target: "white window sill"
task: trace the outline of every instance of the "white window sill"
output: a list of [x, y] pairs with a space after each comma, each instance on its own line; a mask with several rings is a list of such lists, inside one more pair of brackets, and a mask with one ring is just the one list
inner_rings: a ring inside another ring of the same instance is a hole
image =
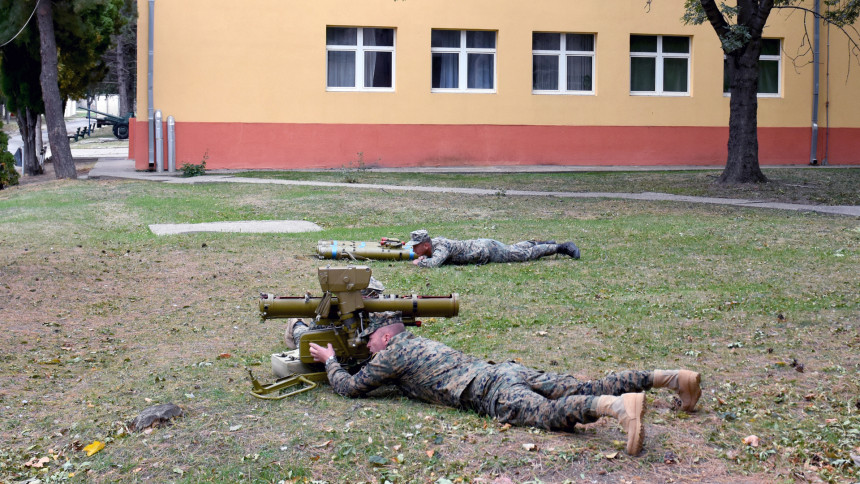
[[538, 95], [561, 95], [584, 96], [594, 96], [596, 92], [592, 91], [563, 91], [533, 90], [531, 94]]
[[494, 89], [490, 90], [484, 89], [451, 89], [435, 88], [431, 88], [431, 93], [463, 93], [486, 94], [495, 94], [497, 91]]

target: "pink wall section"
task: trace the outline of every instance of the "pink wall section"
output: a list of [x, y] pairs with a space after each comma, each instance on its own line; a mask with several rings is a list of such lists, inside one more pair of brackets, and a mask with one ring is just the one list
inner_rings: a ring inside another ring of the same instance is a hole
[[[307, 124], [216, 123], [188, 123], [176, 122], [176, 167], [186, 163], [200, 163], [208, 149], [207, 169], [269, 169], [340, 168], [359, 158], [357, 152], [363, 152], [365, 165], [384, 167], [547, 164], [560, 165], [616, 165], [625, 166], [720, 165], [725, 163], [728, 127], [659, 127], [423, 125]], [[759, 128], [760, 164], [805, 164], [809, 163], [810, 128]], [[860, 129], [839, 128], [829, 130], [829, 160], [831, 164], [860, 164]], [[129, 153], [139, 171], [148, 168], [148, 152], [146, 122], [133, 122]], [[822, 129], [819, 145], [822, 160], [825, 140]]]

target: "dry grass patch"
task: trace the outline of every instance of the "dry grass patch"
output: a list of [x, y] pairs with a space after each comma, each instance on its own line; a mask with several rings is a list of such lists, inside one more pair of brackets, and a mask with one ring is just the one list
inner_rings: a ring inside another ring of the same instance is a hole
[[[389, 193], [295, 187], [218, 185], [180, 186], [120, 181], [78, 181], [26, 186], [0, 193], [0, 266], [0, 464], [0, 480], [49, 479], [80, 481], [276, 482], [280, 481], [381, 482], [490, 481], [502, 475], [514, 481], [770, 482], [820, 478], [836, 481], [857, 479], [857, 470], [846, 462], [857, 427], [858, 360], [858, 222], [850, 218], [677, 204]], [[405, 234], [416, 228], [458, 237], [488, 236], [511, 242], [534, 237], [576, 241], [584, 251], [580, 262], [557, 256], [530, 263], [420, 269], [407, 264], [372, 263], [374, 274], [392, 293], [461, 294], [461, 316], [429, 321], [415, 332], [496, 362], [514, 358], [529, 366], [593, 379], [617, 369], [687, 367], [703, 372], [706, 387], [699, 413], [676, 413], [671, 395], [660, 390], [649, 397], [646, 451], [637, 459], [617, 452], [624, 435], [607, 419], [588, 426], [573, 435], [502, 426], [476, 414], [409, 401], [389, 389], [363, 400], [343, 399], [326, 387], [287, 401], [263, 402], [248, 396], [247, 365], [262, 379], [269, 379], [268, 354], [282, 349], [282, 324], [259, 321], [256, 295], [319, 293], [315, 269], [323, 263], [312, 258], [317, 238], [366, 239]], [[155, 237], [146, 228], [149, 223], [254, 219], [307, 218], [328, 228], [323, 233], [283, 235], [201, 234]], [[148, 434], [125, 432], [125, 424], [146, 406], [169, 401], [183, 406], [186, 416]], [[107, 446], [89, 458], [79, 448], [97, 440]], [[740, 442], [751, 433], [761, 437], [758, 449]], [[41, 467], [26, 464], [44, 456], [50, 460]]]

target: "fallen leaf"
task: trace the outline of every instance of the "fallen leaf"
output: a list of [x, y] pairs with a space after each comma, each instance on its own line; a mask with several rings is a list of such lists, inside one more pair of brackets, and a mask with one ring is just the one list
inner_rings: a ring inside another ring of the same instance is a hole
[[142, 469], [142, 467], [139, 467], [132, 470], [133, 473], [137, 473], [141, 471]]
[[512, 427], [511, 424], [507, 423], [506, 423], [500, 427], [499, 432], [504, 432], [508, 430]]
[[838, 422], [838, 419], [834, 418], [829, 418], [831, 419], [825, 419], [825, 423], [830, 424], [834, 424]]
[[750, 435], [743, 439], [743, 443], [750, 446], [754, 447], [758, 447], [759, 445], [759, 439], [758, 437], [754, 435]]
[[525, 443], [527, 444], [522, 444], [523, 449], [527, 451], [534, 451], [538, 448], [537, 447], [535, 444], [531, 443]]
[[24, 464], [26, 466], [24, 467], [42, 468], [46, 463], [50, 462], [50, 458], [46, 457], [37, 458], [33, 457], [31, 460]]
[[242, 428], [242, 425], [240, 424], [236, 424], [238, 425], [234, 425], [230, 427], [229, 428], [229, 429], [231, 432], [236, 431]]
[[218, 359], [222, 359], [231, 358], [232, 355], [229, 353], [222, 353], [218, 355]]
[[172, 469], [175, 474], [181, 475], [180, 476], [184, 475], [184, 471], [180, 468], [176, 467]]
[[332, 440], [328, 440], [319, 444], [313, 445], [312, 448], [320, 448], [325, 447], [332, 443]]
[[373, 455], [368, 458], [368, 461], [372, 464], [376, 466], [383, 466], [387, 464], [387, 460], [381, 456], [377, 455]]
[[618, 455], [620, 453], [616, 452], [611, 452], [613, 453], [605, 454], [605, 458], [608, 459], [615, 459]]
[[425, 452], [428, 457], [428, 458], [432, 458], [434, 456], [435, 452], [435, 450], [428, 450]]
[[82, 450], [86, 452], [87, 456], [91, 456], [103, 449], [105, 446], [105, 444], [99, 441], [94, 441], [94, 442], [82, 448]]
[[548, 332], [546, 331], [539, 331], [535, 334], [538, 336], [547, 336], [548, 334]]
[[402, 446], [401, 444], [397, 444], [397, 445], [392, 446], [392, 450], [396, 452], [400, 450]]
[[144, 429], [143, 433], [147, 435], [151, 434], [153, 432], [153, 428], [151, 427]]

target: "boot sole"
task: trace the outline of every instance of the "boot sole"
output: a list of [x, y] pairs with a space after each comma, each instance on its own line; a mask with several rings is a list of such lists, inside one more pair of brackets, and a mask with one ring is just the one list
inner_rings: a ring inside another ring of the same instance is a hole
[[680, 370], [678, 378], [679, 388], [679, 395], [682, 401], [682, 410], [689, 412], [694, 411], [696, 405], [701, 395], [701, 390], [700, 386], [701, 374], [687, 370]]
[[644, 438], [644, 427], [645, 397], [644, 393], [638, 393], [634, 394], [626, 394], [622, 395], [626, 414], [628, 418], [624, 424], [628, 439], [626, 449], [627, 453], [632, 456], [638, 455], [642, 450]]

